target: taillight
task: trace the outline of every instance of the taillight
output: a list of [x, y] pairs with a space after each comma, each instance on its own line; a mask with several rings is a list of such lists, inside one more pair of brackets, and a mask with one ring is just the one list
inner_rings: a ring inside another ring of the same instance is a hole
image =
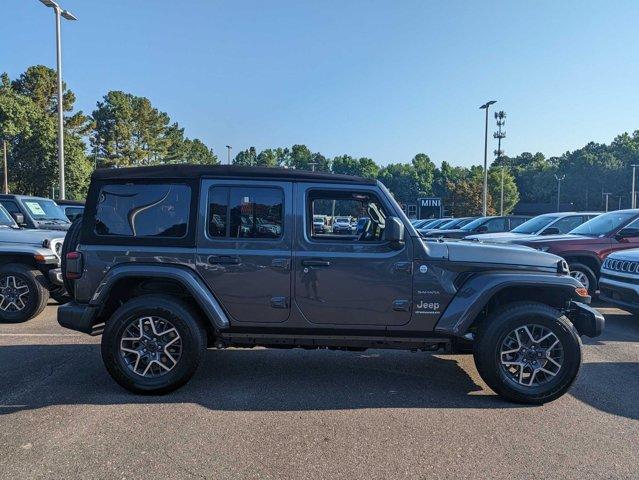
[[82, 254], [76, 251], [72, 251], [67, 253], [66, 258], [66, 264], [65, 275], [67, 279], [72, 280], [80, 278], [82, 274]]

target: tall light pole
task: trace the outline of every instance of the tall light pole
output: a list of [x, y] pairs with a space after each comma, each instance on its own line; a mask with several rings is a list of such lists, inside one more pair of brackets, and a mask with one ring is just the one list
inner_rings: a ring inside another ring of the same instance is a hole
[[490, 106], [496, 103], [496, 101], [492, 100], [487, 102], [483, 105], [478, 108], [485, 109], [485, 137], [484, 160], [484, 171], [483, 194], [483, 216], [487, 216], [487, 206], [488, 184], [487, 159], [487, 152], [488, 130], [488, 112]]
[[3, 153], [4, 165], [3, 186], [3, 191], [4, 195], [9, 193], [8, 186], [8, 169], [7, 162], [8, 164], [7, 151], [7, 144], [6, 140], [3, 140]]
[[554, 176], [558, 183], [557, 190], [557, 212], [561, 211], [560, 210], [560, 195], [561, 183], [565, 178], [565, 174], [560, 176], [556, 174]]
[[611, 192], [603, 192], [602, 195], [603, 196], [605, 197], [605, 212], [608, 212], [609, 206], [609, 197], [611, 194]]
[[229, 166], [231, 163], [231, 154], [232, 146], [228, 145], [226, 145], [227, 151], [227, 162]]
[[[497, 162], [500, 163], [501, 156], [503, 155], [503, 151], [501, 149], [501, 140], [506, 137], [506, 132], [501, 129], [505, 124], [506, 113], [503, 111], [498, 111], [500, 112], [495, 112], [494, 116], [496, 120], [498, 131], [493, 134], [494, 138], [498, 139], [498, 148], [494, 153], [496, 157]], [[505, 165], [501, 164], [501, 183], [500, 206], [500, 215], [503, 216], [504, 214], [504, 166]]]
[[65, 188], [64, 137], [63, 97], [62, 84], [62, 70], [61, 47], [61, 17], [73, 21], [78, 19], [70, 12], [61, 8], [58, 3], [52, 0], [40, 0], [44, 5], [53, 9], [55, 13], [56, 25], [56, 49], [57, 71], [57, 81], [58, 137], [58, 152], [59, 174], [59, 197], [65, 200]]
[[631, 207], [632, 209], [636, 208], [636, 196], [635, 191], [636, 193], [635, 184], [635, 175], [636, 167], [639, 166], [639, 165], [635, 164], [631, 164], [632, 170], [632, 184], [631, 203]]

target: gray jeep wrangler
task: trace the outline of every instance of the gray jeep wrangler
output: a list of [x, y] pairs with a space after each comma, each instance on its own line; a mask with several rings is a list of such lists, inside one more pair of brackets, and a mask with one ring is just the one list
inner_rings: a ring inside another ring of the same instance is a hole
[[[64, 327], [90, 334], [102, 334], [101, 355], [108, 371], [117, 383], [136, 393], [166, 393], [184, 384], [194, 374], [206, 348], [251, 347], [362, 350], [369, 348], [391, 348], [435, 352], [472, 352], [480, 375], [493, 390], [511, 401], [533, 403], [549, 402], [563, 394], [573, 382], [581, 365], [581, 335], [598, 336], [604, 327], [603, 316], [586, 305], [591, 300], [583, 286], [569, 275], [566, 263], [561, 258], [524, 247], [422, 241], [388, 190], [379, 182], [358, 177], [292, 170], [226, 166], [173, 165], [124, 169], [98, 170], [93, 175], [83, 219], [72, 226], [63, 245], [63, 274], [74, 300], [58, 309], [58, 322]], [[352, 217], [362, 226], [348, 234], [337, 234], [313, 227], [316, 218]]]

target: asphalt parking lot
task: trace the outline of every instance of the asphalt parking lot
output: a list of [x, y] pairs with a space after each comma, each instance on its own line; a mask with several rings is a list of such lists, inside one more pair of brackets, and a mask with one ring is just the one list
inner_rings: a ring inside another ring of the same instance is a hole
[[639, 478], [639, 320], [616, 309], [602, 309], [608, 322], [605, 334], [596, 340], [585, 339], [584, 364], [579, 379], [568, 395], [541, 407], [518, 406], [504, 402], [487, 389], [476, 372], [471, 356], [437, 356], [399, 351], [337, 352], [321, 351], [211, 350], [193, 380], [179, 391], [163, 397], [139, 397], [122, 390], [106, 374], [99, 355], [99, 339], [63, 330], [55, 321], [56, 306], [49, 306], [41, 316], [24, 324], [0, 325], [0, 477], [5, 478], [357, 478]]

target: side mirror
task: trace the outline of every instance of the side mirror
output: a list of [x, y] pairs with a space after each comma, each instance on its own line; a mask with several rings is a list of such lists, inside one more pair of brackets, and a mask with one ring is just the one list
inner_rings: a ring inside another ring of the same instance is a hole
[[24, 225], [24, 215], [21, 213], [13, 213], [11, 214], [13, 218], [18, 225]]
[[486, 225], [482, 225], [478, 227], [475, 230], [476, 233], [484, 233], [488, 231], [488, 227]]
[[541, 235], [555, 235], [560, 233], [559, 228], [555, 227], [549, 227], [542, 232]]
[[628, 238], [639, 237], [639, 229], [635, 228], [623, 228], [615, 235], [615, 239], [620, 242], [627, 241]]
[[384, 231], [384, 239], [390, 244], [391, 248], [398, 250], [404, 246], [404, 226], [400, 219], [396, 217], [390, 217], [386, 219]]

